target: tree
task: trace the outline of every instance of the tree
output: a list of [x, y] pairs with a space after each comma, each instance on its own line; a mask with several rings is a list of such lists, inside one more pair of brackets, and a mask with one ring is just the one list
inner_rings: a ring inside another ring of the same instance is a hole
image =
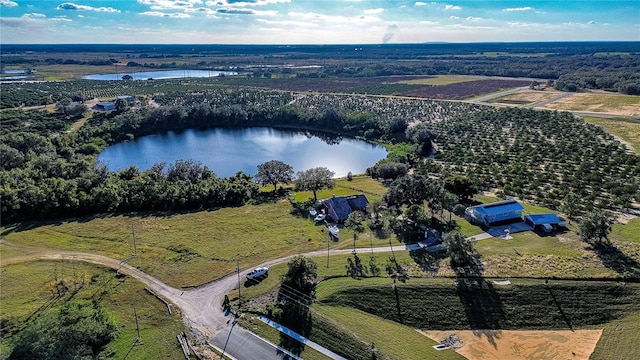
[[389, 190], [384, 196], [385, 202], [392, 206], [407, 205], [422, 205], [428, 199], [429, 191], [429, 181], [424, 175], [407, 175], [396, 180], [390, 185]]
[[254, 176], [257, 182], [264, 186], [270, 184], [274, 186], [274, 193], [277, 189], [277, 184], [280, 183], [289, 184], [293, 179], [294, 174], [293, 167], [279, 160], [272, 160], [257, 166], [258, 170], [257, 174]]
[[15, 346], [8, 359], [92, 359], [101, 358], [100, 354], [106, 345], [117, 336], [117, 327], [113, 319], [100, 308], [95, 308], [90, 301], [75, 301], [64, 304], [59, 311], [53, 312], [31, 323], [19, 333]]
[[470, 199], [477, 191], [472, 181], [468, 177], [461, 175], [458, 174], [445, 178], [444, 188], [451, 193], [457, 196], [462, 201], [466, 201]]
[[453, 231], [446, 234], [443, 240], [443, 244], [447, 255], [450, 259], [452, 266], [462, 266], [471, 264], [475, 250], [471, 242], [465, 239], [461, 233], [457, 231]]
[[312, 191], [314, 196], [314, 201], [317, 201], [317, 191], [326, 188], [332, 189], [335, 185], [335, 181], [333, 179], [335, 173], [324, 167], [318, 167], [302, 171], [297, 173], [296, 190], [308, 191]]
[[580, 201], [580, 197], [577, 194], [570, 192], [563, 198], [560, 209], [562, 213], [566, 214], [569, 220], [569, 224], [571, 224], [571, 220], [575, 220], [577, 215], [579, 215], [580, 211], [579, 205]]
[[359, 234], [364, 232], [365, 228], [363, 223], [364, 219], [364, 214], [360, 211], [352, 211], [348, 216], [344, 223], [344, 226], [350, 228], [353, 232], [354, 246], [353, 250], [355, 254], [355, 243], [358, 238]]
[[300, 255], [298, 255], [288, 262], [288, 271], [283, 277], [281, 285], [287, 289], [286, 293], [289, 293], [288, 298], [292, 296], [291, 291], [297, 294], [304, 294], [303, 301], [308, 302], [310, 298], [314, 298], [315, 286], [315, 280], [317, 276], [317, 265], [313, 259]]
[[131, 75], [125, 74], [127, 75], [122, 76], [122, 80], [129, 81], [129, 80], [133, 80], [133, 77]]
[[578, 228], [578, 235], [580, 236], [581, 240], [590, 243], [601, 244], [608, 241], [608, 235], [611, 231], [611, 227], [613, 223], [613, 219], [610, 213], [603, 211], [593, 211], [586, 214], [580, 222]]

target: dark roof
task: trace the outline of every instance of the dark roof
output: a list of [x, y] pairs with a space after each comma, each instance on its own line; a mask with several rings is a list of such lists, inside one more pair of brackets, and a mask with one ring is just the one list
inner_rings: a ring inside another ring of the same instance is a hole
[[352, 210], [365, 210], [369, 203], [367, 198], [362, 193], [358, 195], [349, 196], [346, 198]]
[[523, 206], [515, 200], [506, 200], [503, 201], [482, 205], [475, 206], [474, 208], [477, 212], [488, 215], [495, 215], [502, 214], [508, 212], [520, 212], [524, 210]]
[[366, 209], [368, 202], [367, 198], [364, 195], [361, 194], [357, 195], [353, 195], [345, 197], [333, 197], [322, 201], [322, 203], [327, 209], [328, 215], [335, 221], [342, 221], [346, 220], [351, 212], [358, 210], [362, 210]]
[[533, 214], [525, 215], [527, 216], [525, 218], [529, 219], [531, 223], [535, 226], [536, 225], [551, 224], [557, 224], [563, 221], [554, 213], [544, 213], [542, 214]]

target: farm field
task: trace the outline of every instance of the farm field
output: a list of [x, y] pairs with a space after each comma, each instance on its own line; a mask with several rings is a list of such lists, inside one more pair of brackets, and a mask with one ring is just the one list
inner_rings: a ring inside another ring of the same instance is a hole
[[468, 82], [479, 80], [485, 77], [477, 76], [451, 75], [437, 75], [439, 76], [427, 77], [415, 79], [401, 80], [397, 82], [401, 83], [415, 85], [428, 85], [437, 86]]
[[422, 98], [445, 99], [450, 100], [459, 100], [471, 98], [507, 89], [525, 86], [527, 86], [532, 82], [524, 80], [504, 80], [485, 79], [465, 82], [459, 82], [436, 86], [424, 87], [404, 92], [402, 95], [406, 96]]
[[522, 90], [512, 94], [490, 100], [489, 103], [496, 104], [503, 104], [524, 106], [533, 104], [551, 99], [564, 93], [559, 91], [548, 89], [543, 90], [545, 91], [533, 90]]
[[608, 118], [601, 118], [585, 116], [582, 118], [588, 122], [601, 126], [606, 131], [616, 136], [632, 150], [636, 153], [640, 155], [640, 120], [628, 118], [616, 118], [612, 119]]
[[552, 110], [578, 111], [587, 112], [603, 112], [623, 116], [640, 116], [640, 96], [614, 94], [603, 92], [587, 92], [585, 93], [576, 93], [543, 106], [540, 108]]

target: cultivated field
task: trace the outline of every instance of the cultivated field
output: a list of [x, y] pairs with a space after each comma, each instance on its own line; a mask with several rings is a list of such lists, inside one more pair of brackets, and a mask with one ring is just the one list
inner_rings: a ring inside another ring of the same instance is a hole
[[489, 103], [501, 104], [514, 105], [518, 105], [523, 106], [530, 105], [551, 99], [557, 96], [559, 96], [566, 93], [554, 90], [547, 89], [543, 91], [531, 90], [522, 90], [513, 94], [508, 95], [490, 100]]
[[427, 77], [423, 78], [398, 81], [400, 83], [415, 85], [428, 85], [437, 86], [468, 82], [483, 79], [483, 77], [477, 76], [451, 75], [439, 75], [441, 76]]
[[600, 112], [624, 116], [640, 116], [640, 96], [614, 94], [603, 92], [588, 92], [586, 93], [576, 93], [543, 106], [544, 109], [589, 112]]
[[620, 141], [627, 145], [631, 150], [635, 151], [635, 153], [640, 155], [640, 120], [628, 118], [612, 118], [614, 119], [591, 117], [584, 116], [583, 119], [588, 122], [601, 126], [606, 131], [614, 135], [620, 139]]

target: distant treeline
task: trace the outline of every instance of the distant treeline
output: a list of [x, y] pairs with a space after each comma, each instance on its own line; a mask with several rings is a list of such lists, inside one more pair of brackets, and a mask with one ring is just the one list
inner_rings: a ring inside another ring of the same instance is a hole
[[387, 58], [391, 56], [401, 56], [406, 57], [459, 54], [464, 55], [486, 53], [503, 53], [528, 54], [550, 53], [557, 54], [583, 54], [625, 52], [640, 52], [640, 41], [616, 42], [595, 42], [536, 42], [514, 43], [437, 43], [403, 44], [295, 45], [254, 45], [190, 44], [186, 45], [172, 44], [3, 44], [2, 49], [4, 54], [75, 53], [151, 54], [175, 56], [208, 56], [274, 55], [301, 58], [328, 56], [335, 58]]
[[[581, 89], [601, 89], [635, 95], [640, 93], [640, 42], [568, 42], [564, 43], [503, 43], [342, 45], [315, 46], [309, 45], [283, 46], [253, 45], [196, 45], [192, 46], [170, 45], [151, 46], [141, 45], [3, 45], [2, 65], [19, 65], [30, 68], [51, 64], [86, 65], [109, 65], [120, 62], [115, 58], [126, 58], [127, 67], [144, 67], [158, 69], [180, 68], [199, 69], [221, 69], [232, 67], [236, 70], [249, 72], [257, 76], [281, 75], [309, 78], [337, 77], [341, 78], [420, 75], [469, 75], [535, 78], [545, 80], [558, 80], [553, 84], [557, 89], [565, 91], [577, 91]], [[298, 69], [282, 66], [288, 61], [320, 66], [314, 69]], [[96, 53], [96, 59], [77, 59], [74, 53]], [[63, 53], [59, 58], [44, 57], [47, 52]], [[183, 58], [183, 61], [162, 61], [163, 58]]]

